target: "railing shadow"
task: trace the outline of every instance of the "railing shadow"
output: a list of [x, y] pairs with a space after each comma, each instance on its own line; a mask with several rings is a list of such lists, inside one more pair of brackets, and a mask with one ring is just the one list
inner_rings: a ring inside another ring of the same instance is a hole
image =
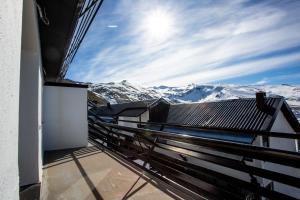
[[134, 190], [132, 192], [132, 190], [139, 181], [139, 179], [140, 181], [142, 176], [141, 174], [138, 178], [126, 193], [122, 199], [123, 200], [125, 200], [131, 197], [132, 196], [148, 184], [148, 181], [147, 181]]
[[100, 193], [99, 193], [97, 189], [82, 166], [79, 161], [73, 153], [71, 155], [81, 174], [85, 181], [89, 187], [94, 196], [97, 200], [102, 200], [103, 198]]
[[62, 150], [46, 151], [44, 154], [44, 161], [43, 165], [44, 165], [43, 169], [45, 169], [63, 164], [73, 161], [73, 159], [72, 155], [74, 155], [78, 158], [82, 158], [94, 155], [102, 152], [97, 147], [93, 146], [92, 147], [76, 148]]

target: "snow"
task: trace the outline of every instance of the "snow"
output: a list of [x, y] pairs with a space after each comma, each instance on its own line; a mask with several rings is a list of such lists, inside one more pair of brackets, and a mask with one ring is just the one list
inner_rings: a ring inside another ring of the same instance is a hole
[[294, 112], [300, 122], [300, 86], [296, 86], [284, 84], [278, 85], [234, 85], [230, 84], [224, 85], [202, 85], [192, 84], [182, 87], [174, 87], [162, 86], [148, 87], [148, 88], [132, 84], [127, 81], [121, 81], [123, 82], [115, 83], [116, 82], [94, 84], [91, 86], [91, 90], [97, 93], [111, 103], [120, 103], [134, 101], [144, 100], [163, 97], [164, 98], [172, 103], [183, 103], [202, 102], [217, 101], [229, 99], [246, 98], [255, 98], [255, 93], [259, 91], [265, 91], [267, 95], [272, 97], [279, 96], [283, 96]]
[[111, 83], [105, 83], [93, 84], [90, 89], [94, 92], [99, 94], [105, 99], [111, 103], [113, 104], [116, 103], [121, 103], [135, 101], [157, 98], [161, 97], [156, 93], [157, 92], [141, 87], [142, 86], [133, 85], [127, 81], [123, 81], [119, 83], [109, 82]]

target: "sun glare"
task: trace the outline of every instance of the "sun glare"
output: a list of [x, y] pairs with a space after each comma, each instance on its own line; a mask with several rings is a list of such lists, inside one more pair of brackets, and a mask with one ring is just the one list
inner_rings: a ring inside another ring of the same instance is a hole
[[145, 19], [143, 24], [143, 28], [146, 35], [147, 39], [156, 41], [160, 42], [165, 40], [167, 39], [173, 34], [174, 30], [173, 22], [174, 20], [171, 14], [164, 10], [158, 9], [149, 13], [149, 14]]

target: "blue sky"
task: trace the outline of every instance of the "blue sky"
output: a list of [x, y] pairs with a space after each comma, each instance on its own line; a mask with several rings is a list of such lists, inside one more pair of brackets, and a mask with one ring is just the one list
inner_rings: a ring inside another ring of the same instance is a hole
[[192, 83], [205, 84], [213, 83], [254, 84], [279, 84], [283, 83], [300, 85], [300, 1], [296, 0], [277, 1], [273, 0], [265, 1], [247, 0], [222, 0], [218, 1], [206, 0], [105, 0], [67, 73], [67, 78], [75, 80], [95, 83], [127, 80], [131, 82], [146, 86], [161, 85], [180, 86]]

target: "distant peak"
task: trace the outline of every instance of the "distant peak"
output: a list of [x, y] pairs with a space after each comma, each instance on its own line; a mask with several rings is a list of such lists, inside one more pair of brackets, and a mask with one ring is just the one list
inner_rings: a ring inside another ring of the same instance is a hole
[[280, 85], [284, 86], [288, 86], [292, 87], [292, 85], [288, 84], [284, 84], [284, 83]]
[[119, 83], [123, 84], [127, 84], [130, 83], [126, 80], [123, 80]]

